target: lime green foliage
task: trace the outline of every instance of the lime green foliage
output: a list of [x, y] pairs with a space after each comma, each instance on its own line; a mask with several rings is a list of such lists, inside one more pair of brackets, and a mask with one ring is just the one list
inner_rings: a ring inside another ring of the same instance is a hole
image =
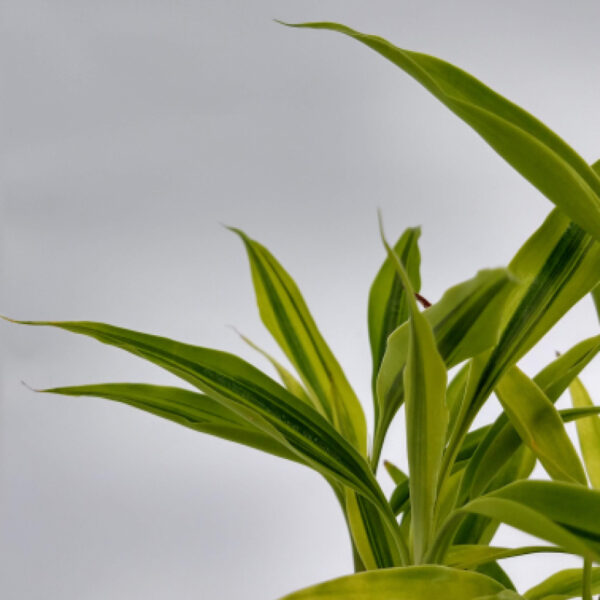
[[[600, 412], [578, 377], [600, 350], [596, 319], [590, 326], [590, 337], [574, 345], [531, 378], [516, 365], [576, 303], [590, 292], [600, 315], [600, 162], [591, 166], [541, 122], [461, 70], [434, 57], [397, 48], [385, 40], [328, 22], [295, 26], [340, 32], [372, 48], [411, 76], [466, 123], [556, 206], [504, 268], [486, 269], [447, 290], [440, 300], [422, 310], [416, 301], [421, 286], [419, 228], [407, 228], [392, 248], [382, 236], [387, 255], [374, 279], [368, 298], [368, 327], [372, 358], [372, 385], [375, 416], [373, 432], [368, 432], [362, 406], [320, 331], [292, 277], [265, 247], [235, 228], [247, 251], [261, 319], [295, 370], [295, 374], [244, 337], [251, 346], [268, 358], [281, 380], [281, 384], [248, 363], [228, 353], [100, 323], [19, 321], [24, 324], [54, 326], [126, 350], [176, 375], [199, 390], [126, 383], [72, 386], [44, 391], [72, 396], [96, 396], [126, 404], [185, 426], [303, 464], [321, 474], [336, 495], [348, 526], [356, 573], [290, 594], [288, 600], [355, 600], [504, 599], [553, 600], [580, 597], [589, 600], [600, 587], [600, 515]], [[555, 552], [582, 556], [583, 568], [559, 572], [520, 596], [497, 561], [527, 554]], [[389, 426], [400, 409], [405, 408], [408, 473], [389, 462], [384, 463], [396, 487], [388, 500], [375, 477]], [[505, 523], [543, 540], [546, 545], [505, 548], [490, 545], [499, 524]], [[495, 421], [473, 430], [473, 421], [494, 392], [504, 410]], [[555, 403], [568, 387], [573, 399], [573, 409], [557, 410]], [[576, 422], [582, 461], [563, 424]], [[552, 481], [529, 480], [538, 460]], [[447, 369], [460, 366], [450, 379]]]

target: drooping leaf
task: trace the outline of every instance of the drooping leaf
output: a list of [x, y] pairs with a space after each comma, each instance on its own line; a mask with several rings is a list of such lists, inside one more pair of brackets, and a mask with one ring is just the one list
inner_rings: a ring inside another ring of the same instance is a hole
[[182, 343], [166, 338], [94, 322], [52, 322], [18, 321], [23, 324], [52, 326], [94, 338], [101, 342], [118, 347], [156, 364], [187, 381], [295, 453], [306, 463], [325, 475], [353, 488], [367, 497], [386, 514], [392, 515], [388, 505], [366, 462], [350, 444], [315, 410], [299, 400], [285, 389], [256, 368], [235, 356], [224, 352]]
[[445, 400], [447, 374], [444, 362], [438, 351], [432, 328], [417, 306], [413, 291], [407, 274], [399, 258], [385, 240], [382, 233], [382, 239], [403, 286], [409, 311], [409, 336], [407, 358], [404, 373], [407, 449], [410, 478], [409, 483], [412, 510], [413, 558], [416, 564], [421, 563], [431, 541], [439, 471], [446, 435], [448, 412]]
[[[600, 417], [596, 416], [589, 416], [591, 417], [577, 420], [577, 428], [578, 436], [583, 458], [585, 462], [586, 468], [592, 487], [600, 490]], [[594, 405], [586, 389], [583, 385], [579, 378], [575, 378], [570, 385], [570, 391], [574, 408], [592, 408]]]
[[507, 370], [496, 386], [496, 393], [511, 423], [521, 438], [535, 454], [548, 473], [554, 479], [587, 485], [587, 480], [581, 462], [564, 426], [562, 419], [553, 404], [536, 384], [515, 366]]
[[515, 482], [471, 501], [458, 511], [476, 513], [507, 524], [563, 548], [567, 551], [600, 560], [600, 521], [593, 517], [598, 514], [600, 503], [600, 492], [586, 488], [580, 485], [553, 481], [528, 481]]
[[343, 577], [310, 587], [286, 596], [280, 600], [431, 600], [435, 598], [443, 598], [447, 600], [474, 600], [483, 596], [490, 596], [503, 592], [504, 588], [497, 582], [487, 576], [472, 572], [441, 566], [413, 566], [409, 567], [371, 571]]
[[445, 558], [445, 564], [455, 568], [468, 569], [472, 569], [482, 564], [503, 559], [537, 553], [563, 553], [563, 550], [554, 546], [527, 546], [516, 548], [507, 548], [484, 545], [479, 545], [466, 544], [452, 546], [448, 551]]
[[304, 463], [300, 456], [270, 435], [207, 395], [179, 388], [135, 383], [108, 383], [100, 384], [52, 388], [40, 391], [71, 396], [83, 396], [103, 398], [126, 404], [149, 413], [159, 416], [197, 431], [205, 433], [252, 447], [291, 460]]
[[320, 333], [295, 282], [266, 248], [237, 229], [232, 229], [243, 240], [249, 258], [258, 307], [263, 322], [294, 366], [308, 388], [318, 400], [325, 415], [334, 426], [362, 455], [366, 457], [366, 422], [362, 408], [339, 364]]
[[[554, 574], [529, 590], [523, 595], [526, 600], [567, 600], [581, 596], [582, 588], [582, 569], [567, 569]], [[592, 592], [595, 594], [600, 593], [600, 567], [592, 569]]]
[[[387, 257], [377, 274], [370, 289], [368, 307], [368, 326], [373, 364], [372, 381], [373, 395], [375, 402], [375, 410], [379, 410], [376, 399], [376, 380], [384, 353], [389, 335], [408, 318], [408, 309], [405, 297], [405, 292], [391, 260]], [[394, 247], [394, 250], [406, 268], [408, 276], [414, 291], [419, 293], [421, 284], [420, 277], [420, 254], [418, 242], [421, 233], [420, 227], [406, 229]]]
[[585, 231], [600, 241], [600, 180], [596, 174], [580, 156], [558, 136], [536, 118], [492, 90], [464, 71], [435, 57], [399, 48], [380, 37], [364, 34], [335, 23], [306, 23], [293, 26], [330, 30], [345, 34], [364, 44], [389, 60], [425, 87], [428, 91], [472, 128], [504, 159]]

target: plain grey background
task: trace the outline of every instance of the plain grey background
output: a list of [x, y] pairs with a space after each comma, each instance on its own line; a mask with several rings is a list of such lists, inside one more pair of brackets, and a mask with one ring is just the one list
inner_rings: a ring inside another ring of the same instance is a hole
[[[316, 319], [371, 416], [366, 310], [367, 289], [383, 257], [376, 224], [376, 207], [383, 209], [388, 235], [395, 238], [405, 227], [422, 224], [423, 292], [429, 299], [483, 267], [504, 265], [552, 207], [461, 122], [397, 68], [355, 42], [334, 33], [290, 30], [271, 21], [335, 20], [386, 37], [401, 46], [437, 55], [466, 69], [546, 122], [591, 162], [600, 156], [599, 2], [593, 1], [329, 1], [3, 0], [0, 19], [2, 74], [2, 213], [1, 312], [17, 318], [98, 320], [235, 352], [268, 369], [225, 325], [232, 324], [277, 355], [275, 346], [259, 322], [243, 247], [220, 223], [237, 225], [268, 246], [297, 280]], [[0, 591], [6, 600], [96, 600], [232, 598], [268, 599], [351, 570], [345, 525], [327, 485], [308, 469], [185, 429], [137, 411], [101, 400], [39, 396], [20, 385], [20, 379], [36, 387], [107, 381], [175, 382], [172, 376], [122, 352], [64, 332], [2, 324], [1, 472], [0, 491]], [[585, 299], [521, 364], [531, 375], [559, 351], [598, 330], [590, 299]], [[522, 591], [555, 569], [579, 563], [558, 555], [503, 562]], [[405, 465], [401, 418], [393, 428], [383, 456]], [[529, 539], [504, 527], [496, 542], [514, 544]], [[596, 361], [582, 376], [593, 391], [600, 383]], [[492, 401], [484, 417], [490, 419], [498, 409]], [[391, 484], [382, 472], [381, 483], [390, 492]]]

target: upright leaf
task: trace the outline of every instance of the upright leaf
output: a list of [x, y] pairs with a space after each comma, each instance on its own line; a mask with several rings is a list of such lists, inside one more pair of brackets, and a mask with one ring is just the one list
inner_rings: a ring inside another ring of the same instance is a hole
[[[440, 300], [422, 313], [434, 332], [437, 347], [448, 368], [489, 348], [497, 342], [499, 325], [503, 306], [508, 294], [514, 283], [506, 269], [481, 270], [476, 276], [447, 290]], [[404, 401], [404, 389], [403, 374], [406, 363], [410, 331], [409, 324], [404, 324], [390, 335], [380, 370], [377, 383], [377, 394], [380, 408], [374, 436], [373, 453], [376, 458], [386, 432], [393, 417]]]
[[[389, 335], [408, 318], [408, 308], [403, 287], [391, 260], [387, 257], [376, 276], [370, 290], [368, 306], [368, 327], [373, 363], [372, 384], [376, 412], [379, 406], [376, 400], [376, 380], [384, 353]], [[410, 281], [414, 291], [419, 293], [421, 284], [420, 277], [420, 256], [418, 241], [421, 232], [419, 227], [406, 229], [394, 247], [394, 250], [405, 266]]]
[[366, 424], [362, 407], [337, 361], [319, 331], [297, 286], [289, 275], [266, 248], [237, 229], [231, 229], [243, 239], [249, 258], [259, 311], [263, 322], [297, 370], [305, 384], [318, 400], [324, 413], [337, 430], [362, 454], [366, 456]]
[[[579, 441], [586, 468], [592, 487], [600, 490], [600, 417], [596, 416], [592, 416], [577, 420], [577, 429]], [[570, 389], [573, 406], [582, 409], [595, 407], [586, 389], [583, 385], [579, 378], [575, 378], [571, 384]]]
[[294, 26], [330, 30], [345, 34], [364, 44], [389, 60], [421, 84], [435, 97], [471, 127], [503, 158], [585, 231], [600, 241], [600, 180], [596, 174], [577, 153], [558, 136], [542, 123], [527, 112], [498, 94], [464, 71], [435, 57], [399, 48], [380, 37], [364, 34], [335, 23], [308, 23]]
[[587, 481], [583, 468], [558, 412], [552, 403], [538, 386], [516, 367], [512, 367], [503, 376], [496, 387], [496, 393], [509, 419], [521, 438], [536, 455], [550, 476], [554, 479], [587, 485]]
[[439, 470], [446, 437], [448, 414], [445, 398], [447, 373], [444, 362], [439, 353], [431, 326], [418, 309], [408, 276], [401, 261], [384, 239], [384, 243], [405, 290], [409, 311], [409, 337], [407, 358], [404, 374], [404, 385], [406, 392], [407, 451], [410, 477], [409, 484], [412, 512], [412, 523], [414, 542], [414, 562], [420, 564], [429, 546], [433, 532], [434, 513]]

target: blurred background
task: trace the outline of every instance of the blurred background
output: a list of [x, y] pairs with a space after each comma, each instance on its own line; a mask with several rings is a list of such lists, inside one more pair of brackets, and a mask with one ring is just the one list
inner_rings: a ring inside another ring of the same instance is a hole
[[[236, 225], [269, 247], [299, 284], [321, 330], [347, 372], [371, 419], [370, 366], [366, 321], [367, 290], [384, 256], [377, 232], [376, 209], [382, 209], [389, 238], [396, 238], [407, 226], [422, 225], [422, 294], [434, 302], [448, 286], [472, 276], [479, 268], [504, 265], [550, 210], [550, 203], [500, 159], [477, 135], [398, 69], [358, 43], [335, 33], [288, 29], [272, 21], [333, 20], [386, 37], [398, 45], [439, 56], [462, 67], [543, 120], [591, 162], [600, 157], [599, 3], [592, 1], [482, 1], [314, 0], [144, 0], [4, 0], [0, 9], [0, 59], [2, 63], [1, 313], [17, 318], [97, 320], [234, 352], [269, 371], [269, 366], [226, 326], [232, 325], [280, 357], [258, 316], [242, 243], [220, 224]], [[110, 381], [175, 383], [173, 376], [125, 353], [61, 331], [0, 323], [1, 354], [0, 455], [0, 590], [7, 599], [101, 600], [230, 598], [269, 599], [352, 570], [345, 524], [326, 482], [306, 468], [185, 429], [142, 412], [102, 400], [37, 395], [19, 383], [40, 387]], [[520, 363], [529, 374], [599, 327], [588, 297]], [[558, 568], [579, 565], [579, 561], [555, 555], [502, 562], [522, 591]], [[392, 428], [383, 456], [406, 465], [402, 418]], [[597, 400], [600, 381], [596, 360], [581, 377]], [[526, 537], [503, 527], [496, 542], [513, 545]], [[499, 410], [492, 400], [481, 419], [490, 420]], [[392, 483], [382, 471], [381, 483], [389, 493]]]

